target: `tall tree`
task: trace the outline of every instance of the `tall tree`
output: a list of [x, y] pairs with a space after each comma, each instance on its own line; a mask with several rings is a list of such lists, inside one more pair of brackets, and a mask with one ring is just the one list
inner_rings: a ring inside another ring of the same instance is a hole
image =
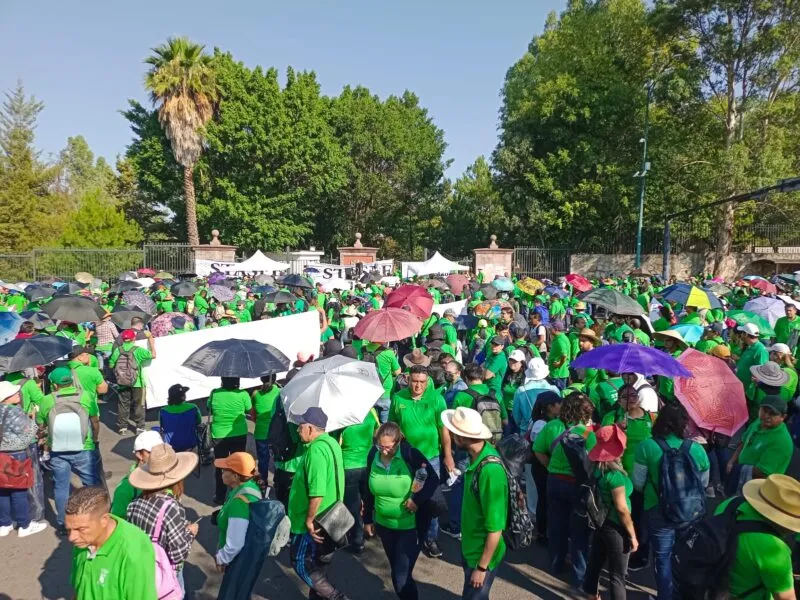
[[109, 193], [113, 193], [115, 184], [115, 173], [102, 156], [96, 159], [84, 136], [68, 137], [66, 148], [61, 151], [59, 158], [59, 164], [61, 171], [59, 179], [59, 186], [63, 192], [68, 194], [77, 200], [87, 191], [97, 189], [103, 190]]
[[212, 117], [219, 94], [212, 57], [204, 53], [205, 47], [183, 37], [167, 39], [167, 43], [152, 49], [153, 54], [144, 61], [151, 66], [146, 78], [146, 85], [154, 105], [158, 106], [159, 119], [170, 142], [175, 159], [184, 169], [183, 176], [187, 232], [189, 244], [199, 245], [194, 177], [194, 168], [203, 150], [203, 129]]

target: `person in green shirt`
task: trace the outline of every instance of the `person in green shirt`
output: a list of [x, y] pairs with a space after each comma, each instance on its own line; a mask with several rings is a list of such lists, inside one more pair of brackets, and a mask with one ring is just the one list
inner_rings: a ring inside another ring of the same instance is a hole
[[554, 321], [551, 326], [552, 334], [550, 349], [547, 358], [551, 379], [553, 383], [558, 389], [563, 391], [566, 388], [569, 377], [569, 368], [571, 361], [571, 347], [569, 339], [564, 332], [564, 327], [563, 322], [558, 321]]
[[69, 532], [69, 541], [74, 545], [70, 581], [75, 593], [76, 600], [152, 600], [156, 598], [155, 553], [151, 540], [141, 529], [110, 513], [110, 504], [108, 495], [104, 487], [81, 487], [71, 495], [66, 505], [66, 526]]
[[742, 383], [744, 387], [746, 396], [749, 401], [754, 400], [756, 388], [752, 380], [751, 367], [761, 365], [769, 360], [769, 355], [767, 349], [760, 340], [760, 330], [754, 323], [748, 323], [747, 324], [738, 326], [736, 330], [743, 349], [740, 355], [733, 354], [737, 364], [736, 375]]
[[367, 462], [368, 455], [374, 444], [375, 431], [381, 425], [376, 411], [373, 407], [369, 412], [362, 423], [348, 426], [341, 431], [339, 438], [344, 464], [345, 481], [344, 502], [356, 522], [350, 532], [349, 539], [350, 543], [349, 550], [356, 555], [364, 552], [364, 522], [362, 518], [362, 500], [365, 496], [368, 483]]
[[252, 392], [252, 410], [251, 417], [255, 424], [253, 436], [256, 446], [259, 473], [263, 481], [268, 481], [270, 454], [268, 439], [270, 427], [280, 399], [280, 387], [276, 382], [276, 376], [273, 374], [261, 377], [262, 386]]
[[114, 491], [110, 510], [111, 514], [122, 519], [126, 518], [128, 505], [141, 494], [141, 491], [136, 489], [130, 484], [129, 476], [136, 468], [147, 464], [153, 447], [164, 443], [162, 436], [157, 431], [149, 430], [140, 434], [135, 438], [134, 445], [134, 455], [135, 461], [130, 467], [129, 471], [123, 477]]
[[633, 317], [629, 320], [629, 324], [633, 331], [634, 336], [636, 340], [641, 345], [648, 347], [651, 345], [651, 339], [649, 335], [642, 329], [641, 324], [641, 319]]
[[316, 517], [344, 498], [344, 469], [341, 448], [326, 432], [328, 417], [319, 407], [311, 407], [299, 417], [298, 433], [302, 442], [307, 445], [304, 457], [298, 466], [290, 491], [287, 515], [291, 522], [291, 535], [290, 558], [293, 569], [311, 589], [311, 595], [324, 598], [343, 598], [342, 593], [335, 588], [327, 578], [327, 568], [331, 563], [336, 546], [333, 541], [318, 528]]
[[790, 532], [800, 533], [800, 509], [795, 500], [800, 494], [800, 483], [791, 477], [771, 474], [768, 478], [749, 481], [743, 488], [744, 500], [730, 499], [720, 504], [715, 513], [722, 514], [727, 510], [732, 510], [731, 502], [737, 502], [735, 521], [754, 521], [763, 527], [763, 531], [748, 531], [737, 534], [736, 554], [728, 573], [728, 591], [732, 597], [753, 600], [793, 600], [795, 596], [791, 549], [784, 540]]
[[558, 418], [549, 421], [536, 436], [533, 446], [535, 457], [548, 470], [547, 489], [547, 535], [550, 553], [552, 574], [559, 574], [564, 570], [568, 550], [571, 558], [573, 574], [578, 584], [582, 585], [584, 580], [589, 539], [588, 525], [570, 517], [576, 507], [577, 483], [561, 442], [568, 435], [584, 436], [587, 451], [592, 449], [597, 441], [590, 425], [594, 408], [586, 394], [575, 392], [565, 398]]
[[738, 492], [747, 481], [766, 477], [772, 474], [784, 474], [789, 466], [794, 450], [794, 445], [785, 423], [787, 408], [786, 402], [777, 394], [763, 398], [759, 411], [759, 418], [748, 426], [736, 450], [727, 464], [727, 472], [730, 474], [726, 483], [726, 491], [731, 495]]
[[20, 392], [21, 396], [23, 412], [31, 416], [34, 410], [38, 410], [45, 395], [42, 390], [40, 382], [37, 379], [27, 378], [24, 372], [20, 371], [19, 372], [9, 373], [5, 375], [5, 380], [21, 386]]
[[484, 365], [484, 380], [487, 384], [496, 394], [499, 399], [501, 396], [501, 392], [502, 384], [508, 365], [507, 357], [504, 351], [505, 343], [505, 338], [496, 334], [490, 341], [489, 347]]
[[593, 475], [597, 483], [597, 489], [604, 505], [609, 511], [605, 522], [593, 534], [583, 589], [593, 599], [599, 595], [599, 579], [605, 564], [608, 563], [608, 575], [611, 598], [619, 599], [626, 597], [625, 582], [630, 554], [638, 551], [638, 540], [632, 517], [630, 496], [634, 487], [620, 459], [626, 449], [626, 435], [618, 425], [606, 425], [595, 431], [597, 443], [588, 454], [588, 458], [595, 464]]
[[[214, 454], [216, 458], [224, 458], [235, 452], [242, 452], [246, 450], [247, 435], [248, 431], [246, 418], [253, 408], [251, 398], [247, 391], [240, 389], [240, 379], [236, 377], [221, 377], [221, 387], [212, 390], [207, 401], [207, 408], [211, 423], [210, 431], [214, 446]], [[222, 504], [224, 500], [226, 487], [222, 480], [222, 469], [217, 469], [215, 474], [216, 480], [216, 490], [214, 500], [216, 504]]]
[[96, 403], [100, 394], [105, 394], [108, 390], [108, 385], [104, 379], [103, 375], [97, 367], [89, 366], [91, 355], [85, 350], [83, 346], [75, 345], [71, 350], [69, 355], [70, 359], [67, 366], [73, 371], [76, 379], [81, 388], [91, 396]]
[[695, 349], [710, 355], [713, 348], [721, 344], [727, 345], [725, 341], [722, 337], [723, 325], [721, 322], [715, 322], [705, 327], [702, 339], [696, 344]]
[[376, 402], [376, 406], [381, 422], [385, 422], [388, 416], [391, 394], [394, 386], [395, 378], [401, 371], [400, 365], [395, 351], [384, 344], [374, 343], [370, 343], [366, 345], [366, 355], [374, 358], [377, 372], [384, 390], [380, 399]]
[[[656, 332], [654, 336], [656, 340], [662, 342], [664, 351], [672, 357], [677, 359], [688, 346], [678, 331], [669, 329], [661, 332]], [[677, 401], [674, 391], [674, 378], [663, 376], [657, 376], [657, 390], [660, 396], [666, 401]]]
[[[467, 389], [456, 393], [453, 399], [452, 408], [464, 407], [473, 409], [477, 399], [483, 396], [494, 394], [494, 397], [499, 403], [502, 422], [504, 429], [508, 424], [508, 412], [502, 395], [495, 394], [493, 389], [483, 382], [483, 377], [484, 369], [478, 363], [469, 363], [464, 367], [463, 378], [467, 385]], [[524, 369], [521, 373], [524, 382]]]
[[798, 318], [798, 309], [794, 304], [786, 303], [785, 308], [785, 316], [778, 318], [774, 326], [775, 334], [775, 341], [778, 343], [787, 344], [791, 347], [797, 348], [798, 344], [798, 336], [800, 336], [800, 318]]
[[798, 374], [796, 368], [796, 361], [788, 345], [779, 343], [776, 343], [769, 347], [769, 352], [770, 360], [778, 364], [787, 376], [787, 382], [781, 388], [779, 394], [787, 403], [787, 404], [793, 400], [798, 387]]
[[480, 414], [472, 409], [461, 407], [442, 412], [441, 419], [458, 449], [466, 450], [470, 463], [464, 474], [464, 489], [461, 513], [461, 548], [464, 579], [462, 598], [488, 598], [499, 565], [505, 556], [506, 546], [502, 534], [507, 527], [508, 517], [509, 490], [506, 472], [498, 452], [487, 440], [492, 437], [492, 432], [483, 424]]
[[123, 436], [128, 434], [129, 419], [132, 410], [137, 433], [145, 430], [145, 413], [144, 382], [142, 374], [143, 368], [156, 357], [155, 343], [152, 335], [149, 331], [145, 333], [147, 340], [148, 348], [146, 349], [135, 345], [137, 333], [132, 329], [126, 329], [120, 335], [121, 344], [114, 347], [109, 360], [109, 366], [114, 369], [121, 357], [131, 357], [135, 364], [136, 375], [132, 385], [123, 385], [118, 382], [117, 389], [119, 400], [117, 423], [118, 433]]
[[446, 309], [442, 317], [437, 323], [441, 325], [445, 335], [445, 342], [450, 346], [457, 349], [457, 332], [455, 326], [454, 326], [457, 316], [453, 309]]
[[205, 289], [201, 289], [194, 297], [193, 302], [194, 306], [193, 311], [193, 315], [196, 320], [196, 326], [198, 330], [204, 329], [210, 308], [208, 298], [208, 291]]
[[692, 306], [685, 306], [686, 314], [679, 320], [679, 325], [696, 325], [700, 326], [705, 325], [702, 318], [696, 307]]

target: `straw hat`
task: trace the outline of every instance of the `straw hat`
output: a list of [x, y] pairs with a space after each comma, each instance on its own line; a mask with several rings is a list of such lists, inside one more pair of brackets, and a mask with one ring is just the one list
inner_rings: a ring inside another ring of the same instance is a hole
[[420, 348], [416, 348], [410, 353], [403, 356], [403, 361], [406, 366], [410, 368], [414, 366], [429, 366], [431, 361], [431, 357], [424, 355]]
[[601, 427], [595, 431], [596, 439], [596, 445], [588, 452], [588, 457], [591, 461], [598, 462], [607, 462], [620, 458], [624, 452], [626, 445], [626, 435], [618, 425], [609, 425]]
[[18, 393], [21, 388], [20, 386], [8, 381], [0, 381], [0, 402], [2, 402]]
[[545, 380], [550, 374], [549, 368], [542, 358], [538, 357], [533, 357], [528, 363], [525, 372], [526, 379], [539, 380]]
[[800, 532], [800, 482], [789, 476], [774, 474], [765, 479], [753, 479], [743, 485], [743, 495], [749, 504], [761, 515], [780, 526], [791, 531]]
[[678, 342], [683, 348], [687, 348], [687, 344], [678, 331], [669, 329], [667, 330], [653, 333], [655, 338], [661, 341], [673, 340]]
[[579, 337], [588, 339], [592, 342], [594, 346], [599, 346], [602, 342], [597, 336], [596, 332], [594, 330], [587, 328], [583, 328], [579, 333]]
[[770, 386], [780, 387], [788, 383], [789, 375], [774, 362], [769, 361], [761, 365], [750, 366], [751, 374], [760, 382]]
[[441, 419], [445, 427], [451, 432], [462, 437], [474, 439], [486, 440], [492, 438], [492, 433], [483, 422], [481, 416], [476, 410], [464, 407], [460, 407], [456, 409], [449, 409], [442, 412]]
[[136, 468], [129, 476], [129, 482], [134, 488], [146, 491], [158, 490], [169, 487], [183, 480], [194, 470], [198, 462], [198, 455], [191, 452], [175, 452], [170, 444], [159, 444], [152, 447], [148, 464]]

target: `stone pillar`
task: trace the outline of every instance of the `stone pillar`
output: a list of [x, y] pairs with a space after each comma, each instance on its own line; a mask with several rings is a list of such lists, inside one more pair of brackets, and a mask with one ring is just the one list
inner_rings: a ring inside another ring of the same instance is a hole
[[212, 240], [207, 244], [192, 246], [194, 253], [195, 260], [206, 260], [218, 262], [235, 262], [235, 258], [237, 247], [229, 245], [223, 245], [219, 238], [219, 231], [215, 229], [212, 232]]
[[355, 233], [356, 241], [352, 247], [341, 247], [337, 248], [339, 252], [339, 265], [353, 265], [359, 263], [372, 263], [376, 261], [377, 257], [378, 248], [374, 247], [364, 247], [361, 242], [361, 233]]
[[510, 276], [512, 272], [513, 262], [513, 249], [499, 248], [496, 242], [497, 236], [491, 234], [489, 247], [484, 248], [473, 249], [476, 274], [483, 272], [485, 282], [489, 282], [498, 277], [502, 277], [507, 274]]

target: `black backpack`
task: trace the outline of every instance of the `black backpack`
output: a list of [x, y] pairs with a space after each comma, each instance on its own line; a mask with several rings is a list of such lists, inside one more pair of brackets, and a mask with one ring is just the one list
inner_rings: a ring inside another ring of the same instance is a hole
[[284, 409], [280, 398], [276, 404], [276, 410], [270, 425], [267, 438], [268, 444], [275, 460], [283, 462], [295, 457], [297, 451], [298, 443], [297, 437], [292, 435]]
[[593, 473], [589, 478], [584, 481], [580, 486], [577, 493], [577, 504], [574, 511], [578, 517], [585, 521], [590, 529], [595, 530], [601, 529], [609, 515], [610, 509], [605, 503], [599, 489], [600, 483], [600, 478]]
[[[739, 533], [761, 533], [774, 535], [780, 537], [777, 531], [767, 523], [762, 521], [736, 521], [738, 508], [746, 501], [741, 497], [735, 497], [721, 514], [711, 516], [695, 523], [676, 539], [672, 553], [672, 573], [677, 597], [694, 600], [722, 600], [730, 597], [728, 590], [729, 583], [728, 576], [736, 556]], [[747, 597], [764, 585], [760, 584], [739, 596]]]

